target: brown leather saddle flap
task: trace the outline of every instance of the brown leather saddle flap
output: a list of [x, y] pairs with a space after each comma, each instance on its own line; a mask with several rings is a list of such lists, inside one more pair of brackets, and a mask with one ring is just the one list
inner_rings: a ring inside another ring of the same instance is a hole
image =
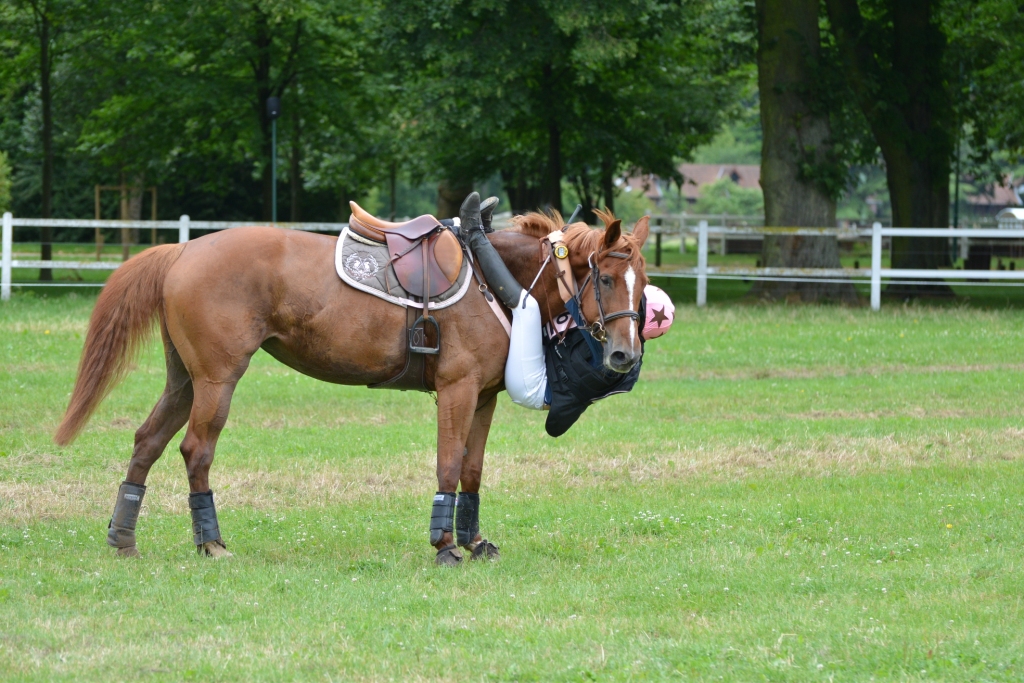
[[353, 231], [369, 239], [387, 243], [392, 265], [400, 285], [413, 296], [424, 298], [424, 261], [422, 240], [426, 240], [427, 256], [426, 262], [429, 275], [429, 297], [435, 297], [446, 291], [455, 283], [462, 268], [463, 252], [457, 238], [433, 216], [424, 215], [403, 223], [390, 223], [373, 217], [354, 202], [349, 202], [353, 212], [348, 225]]
[[[429, 270], [429, 297], [438, 296], [446, 291], [455, 283], [462, 266], [462, 251], [457, 239], [449, 230], [443, 230], [427, 238], [427, 254], [426, 265]], [[414, 296], [423, 297], [424, 275], [423, 245], [396, 234], [388, 233], [386, 239], [397, 279], [403, 288]]]

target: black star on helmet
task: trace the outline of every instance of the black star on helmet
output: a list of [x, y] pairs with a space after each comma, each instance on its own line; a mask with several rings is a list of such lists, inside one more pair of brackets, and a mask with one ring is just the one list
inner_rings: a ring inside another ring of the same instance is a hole
[[664, 314], [664, 306], [659, 308], [652, 306], [651, 308], [653, 312], [652, 321], [660, 328], [662, 322], [666, 321], [670, 318]]

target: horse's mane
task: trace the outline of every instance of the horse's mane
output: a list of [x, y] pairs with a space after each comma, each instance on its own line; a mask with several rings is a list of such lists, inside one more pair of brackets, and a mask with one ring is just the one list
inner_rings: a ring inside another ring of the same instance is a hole
[[[554, 231], [561, 229], [564, 221], [559, 211], [551, 210], [544, 212], [531, 212], [513, 217], [511, 231], [542, 239]], [[591, 229], [586, 223], [578, 222], [568, 226], [565, 232], [565, 244], [571, 250], [588, 254], [592, 252], [600, 253], [603, 249], [604, 230]], [[645, 262], [640, 246], [636, 244], [631, 234], [623, 230], [619, 242], [625, 241], [630, 247], [627, 251], [630, 263], [634, 268], [643, 269]], [[610, 210], [595, 209], [594, 213], [600, 218], [606, 228], [617, 219]]]

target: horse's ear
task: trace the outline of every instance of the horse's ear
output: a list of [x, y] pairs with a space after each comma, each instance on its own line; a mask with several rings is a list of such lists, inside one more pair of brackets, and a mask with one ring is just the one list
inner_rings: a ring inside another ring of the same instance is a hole
[[632, 232], [633, 237], [637, 240], [638, 245], [641, 249], [649, 235], [649, 221], [650, 217], [645, 215], [637, 222]]
[[621, 235], [621, 220], [616, 219], [605, 228], [604, 235], [604, 248], [609, 249], [618, 241]]

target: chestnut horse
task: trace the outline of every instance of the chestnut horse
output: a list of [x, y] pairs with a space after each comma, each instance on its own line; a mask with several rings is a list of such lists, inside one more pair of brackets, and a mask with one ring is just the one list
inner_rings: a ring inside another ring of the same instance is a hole
[[[179, 448], [185, 460], [197, 550], [213, 557], [228, 555], [217, 524], [209, 477], [218, 438], [226, 423], [233, 392], [258, 348], [297, 371], [323, 381], [349, 385], [372, 385], [392, 378], [405, 367], [407, 316], [405, 309], [344, 284], [336, 274], [334, 259], [337, 237], [266, 227], [249, 227], [210, 234], [186, 243], [153, 247], [128, 261], [111, 275], [92, 313], [72, 397], [54, 440], [67, 446], [79, 433], [102, 399], [126, 374], [157, 320], [163, 341], [167, 375], [165, 390], [135, 436], [134, 447], [107, 540], [122, 555], [136, 555], [135, 526], [147, 475], [171, 438], [188, 422], [188, 428]], [[434, 312], [444, 341], [439, 355], [428, 359], [426, 377], [437, 396], [437, 492], [479, 492], [486, 442], [498, 394], [502, 389], [508, 338], [479, 289], [473, 287], [458, 304]], [[576, 222], [565, 231], [572, 269], [579, 283], [592, 271], [590, 258], [600, 267], [600, 296], [607, 311], [637, 310], [647, 281], [641, 249], [649, 230], [645, 216], [628, 235], [608, 213], [603, 231]], [[518, 282], [529, 288], [542, 264], [542, 238], [561, 226], [561, 216], [532, 213], [515, 219], [513, 228], [489, 236]], [[604, 345], [606, 366], [625, 373], [636, 362], [637, 330], [634, 319], [623, 317], [608, 323]], [[533, 289], [545, 321], [565, 310], [558, 293], [555, 266], [547, 264]], [[592, 288], [583, 293], [583, 314], [591, 322], [600, 316]], [[434, 546], [440, 550], [453, 547], [453, 534], [449, 530]], [[462, 546], [472, 551], [484, 540], [480, 533]], [[638, 281], [630, 288], [623, 279], [630, 267]], [[497, 547], [487, 543], [487, 556], [496, 555]]]

